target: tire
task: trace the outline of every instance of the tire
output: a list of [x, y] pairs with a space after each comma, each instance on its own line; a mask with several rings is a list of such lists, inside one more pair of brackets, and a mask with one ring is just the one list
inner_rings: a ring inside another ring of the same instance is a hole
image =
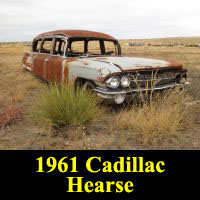
[[84, 90], [91, 91], [92, 92], [94, 88], [94, 84], [90, 83], [92, 82], [86, 81], [81, 85], [81, 88]]

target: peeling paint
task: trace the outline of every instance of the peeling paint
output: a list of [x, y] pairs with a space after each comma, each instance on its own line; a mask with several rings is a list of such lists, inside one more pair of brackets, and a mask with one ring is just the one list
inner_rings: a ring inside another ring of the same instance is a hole
[[90, 64], [86, 61], [83, 61], [84, 66], [85, 65], [89, 65]]
[[100, 70], [101, 74], [101, 78], [102, 77], [104, 78], [110, 74], [110, 71], [108, 69], [104, 68]]
[[107, 34], [98, 32], [82, 30], [58, 30], [54, 31], [43, 33], [36, 37], [40, 37], [48, 35], [63, 35], [69, 37], [89, 37], [102, 38], [109, 39], [113, 39], [117, 40], [115, 38]]

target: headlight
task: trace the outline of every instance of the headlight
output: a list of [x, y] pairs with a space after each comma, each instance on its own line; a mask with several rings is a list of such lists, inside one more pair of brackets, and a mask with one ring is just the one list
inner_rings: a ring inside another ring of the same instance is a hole
[[128, 77], [127, 76], [123, 76], [121, 79], [121, 86], [124, 87], [129, 87], [130, 83], [130, 81]]
[[118, 87], [120, 82], [118, 77], [113, 77], [109, 78], [106, 82], [106, 85], [109, 87], [113, 88], [117, 88]]

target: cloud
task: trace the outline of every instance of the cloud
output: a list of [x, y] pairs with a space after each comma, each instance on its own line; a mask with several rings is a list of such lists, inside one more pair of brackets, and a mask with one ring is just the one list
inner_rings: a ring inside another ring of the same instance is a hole
[[112, 35], [117, 38], [144, 38], [157, 37], [180, 36], [185, 36], [200, 35], [200, 27], [198, 24], [200, 20], [199, 7], [199, 1], [193, 0], [170, 0], [166, 1], [156, 0], [136, 0], [132, 1], [128, 0], [119, 1], [115, 0], [83, 0], [85, 1], [77, 0], [70, 1], [62, 0], [36, 0], [32, 1], [22, 0], [6, 0], [8, 1], [0, 0], [0, 17], [1, 21], [0, 32], [0, 41], [9, 41], [30, 40], [38, 34], [42, 32], [58, 29], [83, 29], [104, 32]]

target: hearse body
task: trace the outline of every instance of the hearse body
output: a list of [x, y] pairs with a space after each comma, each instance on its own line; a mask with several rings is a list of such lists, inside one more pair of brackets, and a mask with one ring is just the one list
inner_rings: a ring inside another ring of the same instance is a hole
[[177, 87], [182, 88], [186, 85], [187, 71], [181, 64], [175, 62], [146, 58], [121, 56], [121, 47], [118, 40], [107, 34], [89, 31], [77, 30], [60, 30], [44, 33], [39, 35], [32, 41], [32, 50], [28, 53], [25, 54], [22, 60], [22, 67], [30, 71], [34, 76], [47, 81], [54, 81], [58, 83], [62, 83], [69, 81], [76, 85], [87, 87], [96, 92], [96, 94], [104, 99], [118, 104], [122, 103], [126, 100], [135, 97], [139, 92], [162, 91]]

